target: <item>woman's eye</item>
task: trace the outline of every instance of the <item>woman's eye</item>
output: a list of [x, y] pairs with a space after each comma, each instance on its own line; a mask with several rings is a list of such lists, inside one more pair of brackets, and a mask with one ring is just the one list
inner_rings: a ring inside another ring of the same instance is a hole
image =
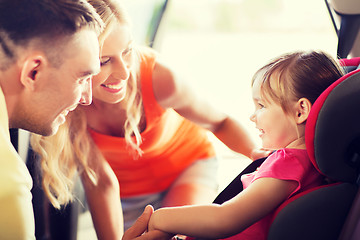
[[103, 59], [100, 64], [101, 66], [105, 65], [110, 62], [111, 58], [106, 58], [108, 59]]
[[261, 109], [265, 107], [262, 103], [258, 103], [258, 107]]

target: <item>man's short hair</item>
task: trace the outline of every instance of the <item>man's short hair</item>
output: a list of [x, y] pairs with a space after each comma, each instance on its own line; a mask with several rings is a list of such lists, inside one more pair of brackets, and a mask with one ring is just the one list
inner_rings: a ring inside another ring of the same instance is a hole
[[71, 36], [79, 30], [85, 27], [95, 31], [98, 35], [102, 31], [103, 23], [93, 7], [84, 0], [0, 0], [0, 58], [16, 59], [16, 54], [14, 51], [14, 46], [21, 46], [26, 47], [31, 39], [39, 39], [45, 43], [49, 43]]

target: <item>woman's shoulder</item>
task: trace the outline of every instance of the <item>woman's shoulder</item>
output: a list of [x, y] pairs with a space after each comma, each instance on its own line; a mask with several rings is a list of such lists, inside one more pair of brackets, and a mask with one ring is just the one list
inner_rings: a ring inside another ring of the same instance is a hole
[[154, 61], [158, 58], [159, 54], [157, 51], [149, 47], [145, 46], [136, 46], [136, 50], [141, 62], [152, 60]]

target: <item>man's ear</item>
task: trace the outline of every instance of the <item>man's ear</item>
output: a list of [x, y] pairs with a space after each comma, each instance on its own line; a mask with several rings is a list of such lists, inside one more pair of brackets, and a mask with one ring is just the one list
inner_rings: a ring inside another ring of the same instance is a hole
[[300, 98], [296, 104], [296, 116], [295, 116], [297, 124], [301, 124], [305, 122], [307, 119], [309, 115], [312, 105], [310, 101], [306, 98]]
[[30, 89], [30, 90], [34, 90], [34, 86], [39, 76], [39, 74], [44, 68], [47, 64], [47, 60], [43, 55], [39, 54], [34, 54], [36, 55], [31, 55], [25, 59], [25, 60], [21, 69], [20, 81], [24, 87]]

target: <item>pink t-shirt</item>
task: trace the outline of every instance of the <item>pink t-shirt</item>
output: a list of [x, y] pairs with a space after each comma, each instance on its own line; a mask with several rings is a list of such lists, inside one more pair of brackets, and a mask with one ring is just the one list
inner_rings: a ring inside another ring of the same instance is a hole
[[[321, 185], [323, 178], [310, 161], [306, 150], [286, 148], [278, 150], [269, 156], [261, 166], [255, 172], [248, 174], [242, 176], [241, 180], [245, 189], [253, 182], [257, 179], [266, 177], [284, 180], [297, 181], [298, 187], [287, 197], [289, 198], [294, 195], [316, 186]], [[273, 212], [263, 218], [240, 233], [225, 239], [248, 240], [266, 240], [271, 221], [275, 210]]]

